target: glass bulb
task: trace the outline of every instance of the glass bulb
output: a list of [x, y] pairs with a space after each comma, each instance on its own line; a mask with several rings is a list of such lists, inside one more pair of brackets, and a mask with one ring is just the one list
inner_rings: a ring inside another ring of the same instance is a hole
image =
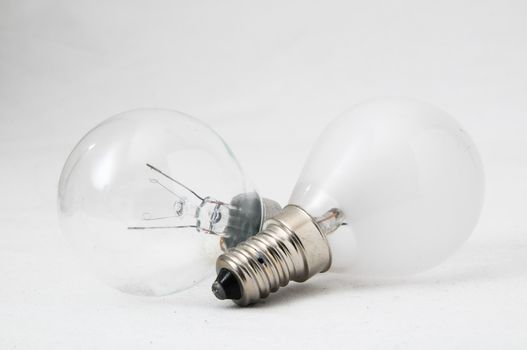
[[155, 109], [140, 109], [122, 113], [106, 120], [89, 132], [75, 147], [64, 166], [59, 183], [58, 206], [61, 227], [83, 259], [104, 282], [126, 293], [142, 295], [165, 295], [190, 287], [209, 275], [214, 259], [221, 253], [220, 244], [225, 248], [233, 246], [259, 230], [264, 208], [259, 196], [247, 182], [237, 161], [224, 141], [206, 125], [194, 118], [175, 111]]
[[328, 237], [331, 244], [334, 268], [357, 275], [378, 276], [391, 276], [419, 272], [435, 266], [453, 252], [468, 238], [477, 222], [483, 202], [484, 180], [481, 160], [474, 144], [462, 127], [444, 111], [425, 103], [399, 98], [384, 98], [367, 101], [346, 112], [327, 126], [313, 148], [289, 202], [298, 205], [316, 218], [332, 208], [341, 210], [348, 225]]

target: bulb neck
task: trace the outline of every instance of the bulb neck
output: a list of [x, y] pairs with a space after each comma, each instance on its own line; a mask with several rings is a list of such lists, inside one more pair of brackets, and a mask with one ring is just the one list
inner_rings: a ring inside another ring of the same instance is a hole
[[262, 230], [265, 221], [275, 215], [281, 210], [281, 206], [275, 201], [266, 198], [262, 198], [255, 192], [236, 195], [230, 202], [230, 209], [227, 216], [228, 220], [226, 226], [221, 231], [229, 233], [220, 239], [220, 247], [224, 252], [236, 246]]
[[271, 218], [278, 214], [282, 209], [281, 205], [277, 202], [268, 198], [262, 197], [261, 200], [261, 208], [262, 206], [261, 223], [260, 230], [262, 230], [266, 221]]
[[[288, 205], [273, 217], [265, 221], [261, 232], [245, 241], [218, 257], [216, 265], [216, 269], [219, 275], [213, 286], [213, 292], [220, 299], [231, 299], [237, 304], [243, 306], [255, 303], [288, 284], [290, 281], [303, 282], [318, 273], [327, 271], [331, 265], [331, 252], [324, 228], [312, 217], [300, 207], [293, 205]], [[229, 296], [228, 290], [237, 290]], [[232, 283], [237, 284], [237, 288], [233, 288]]]

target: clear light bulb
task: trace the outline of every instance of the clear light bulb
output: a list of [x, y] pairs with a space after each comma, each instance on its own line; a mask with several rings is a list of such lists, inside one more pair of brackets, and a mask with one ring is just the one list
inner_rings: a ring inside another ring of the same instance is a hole
[[126, 293], [142, 295], [165, 295], [188, 288], [208, 276], [221, 249], [233, 246], [260, 230], [263, 219], [280, 209], [276, 203], [262, 199], [247, 182], [237, 161], [221, 137], [199, 120], [176, 111], [153, 109], [140, 109], [122, 113], [108, 119], [91, 130], [76, 146], [66, 162], [60, 178], [58, 197], [58, 207], [61, 226], [78, 253], [89, 266], [104, 282]]
[[326, 271], [332, 264], [336, 270], [364, 276], [393, 276], [424, 271], [438, 264], [457, 249], [469, 236], [477, 222], [483, 202], [484, 180], [481, 161], [474, 143], [457, 122], [444, 112], [430, 105], [409, 99], [383, 98], [368, 101], [358, 105], [333, 121], [323, 132], [313, 148], [290, 199], [290, 204], [272, 219], [267, 221], [262, 232], [219, 257], [217, 263], [218, 278], [213, 286], [214, 294], [221, 299], [232, 299], [240, 305], [246, 305], [265, 297], [290, 281], [304, 281], [317, 273]]

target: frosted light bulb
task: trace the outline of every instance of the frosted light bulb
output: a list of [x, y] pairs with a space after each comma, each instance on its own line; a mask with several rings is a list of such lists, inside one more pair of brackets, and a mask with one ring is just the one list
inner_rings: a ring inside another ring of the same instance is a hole
[[232, 299], [241, 306], [253, 303], [284, 286], [291, 280], [300, 282], [330, 268], [333, 256], [334, 266], [353, 275], [378, 276], [391, 276], [420, 272], [435, 266], [458, 248], [469, 236], [476, 224], [482, 207], [484, 181], [481, 161], [475, 146], [464, 130], [446, 113], [430, 105], [409, 99], [385, 98], [368, 101], [358, 105], [329, 124], [316, 143], [306, 163], [290, 199], [290, 204], [272, 219], [266, 221], [262, 232], [219, 257], [217, 261], [218, 278], [213, 286], [214, 294], [221, 299]]
[[209, 274], [215, 258], [221, 253], [220, 244], [225, 248], [231, 247], [260, 230], [263, 218], [279, 210], [277, 203], [262, 199], [247, 182], [237, 161], [220, 136], [199, 120], [175, 111], [155, 109], [140, 109], [122, 113], [106, 120], [88, 133], [75, 147], [64, 166], [59, 183], [58, 206], [61, 227], [83, 259], [104, 282], [126, 293], [142, 295], [165, 295], [191, 287]]

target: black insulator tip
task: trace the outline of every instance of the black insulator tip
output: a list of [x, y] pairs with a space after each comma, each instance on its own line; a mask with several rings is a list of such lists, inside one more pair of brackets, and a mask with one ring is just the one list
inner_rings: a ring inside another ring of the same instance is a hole
[[221, 269], [218, 274], [216, 279], [212, 286], [212, 290], [214, 294], [218, 299], [223, 300], [227, 299], [236, 300], [241, 298], [242, 294], [240, 285], [237, 279], [233, 273], [226, 269]]

